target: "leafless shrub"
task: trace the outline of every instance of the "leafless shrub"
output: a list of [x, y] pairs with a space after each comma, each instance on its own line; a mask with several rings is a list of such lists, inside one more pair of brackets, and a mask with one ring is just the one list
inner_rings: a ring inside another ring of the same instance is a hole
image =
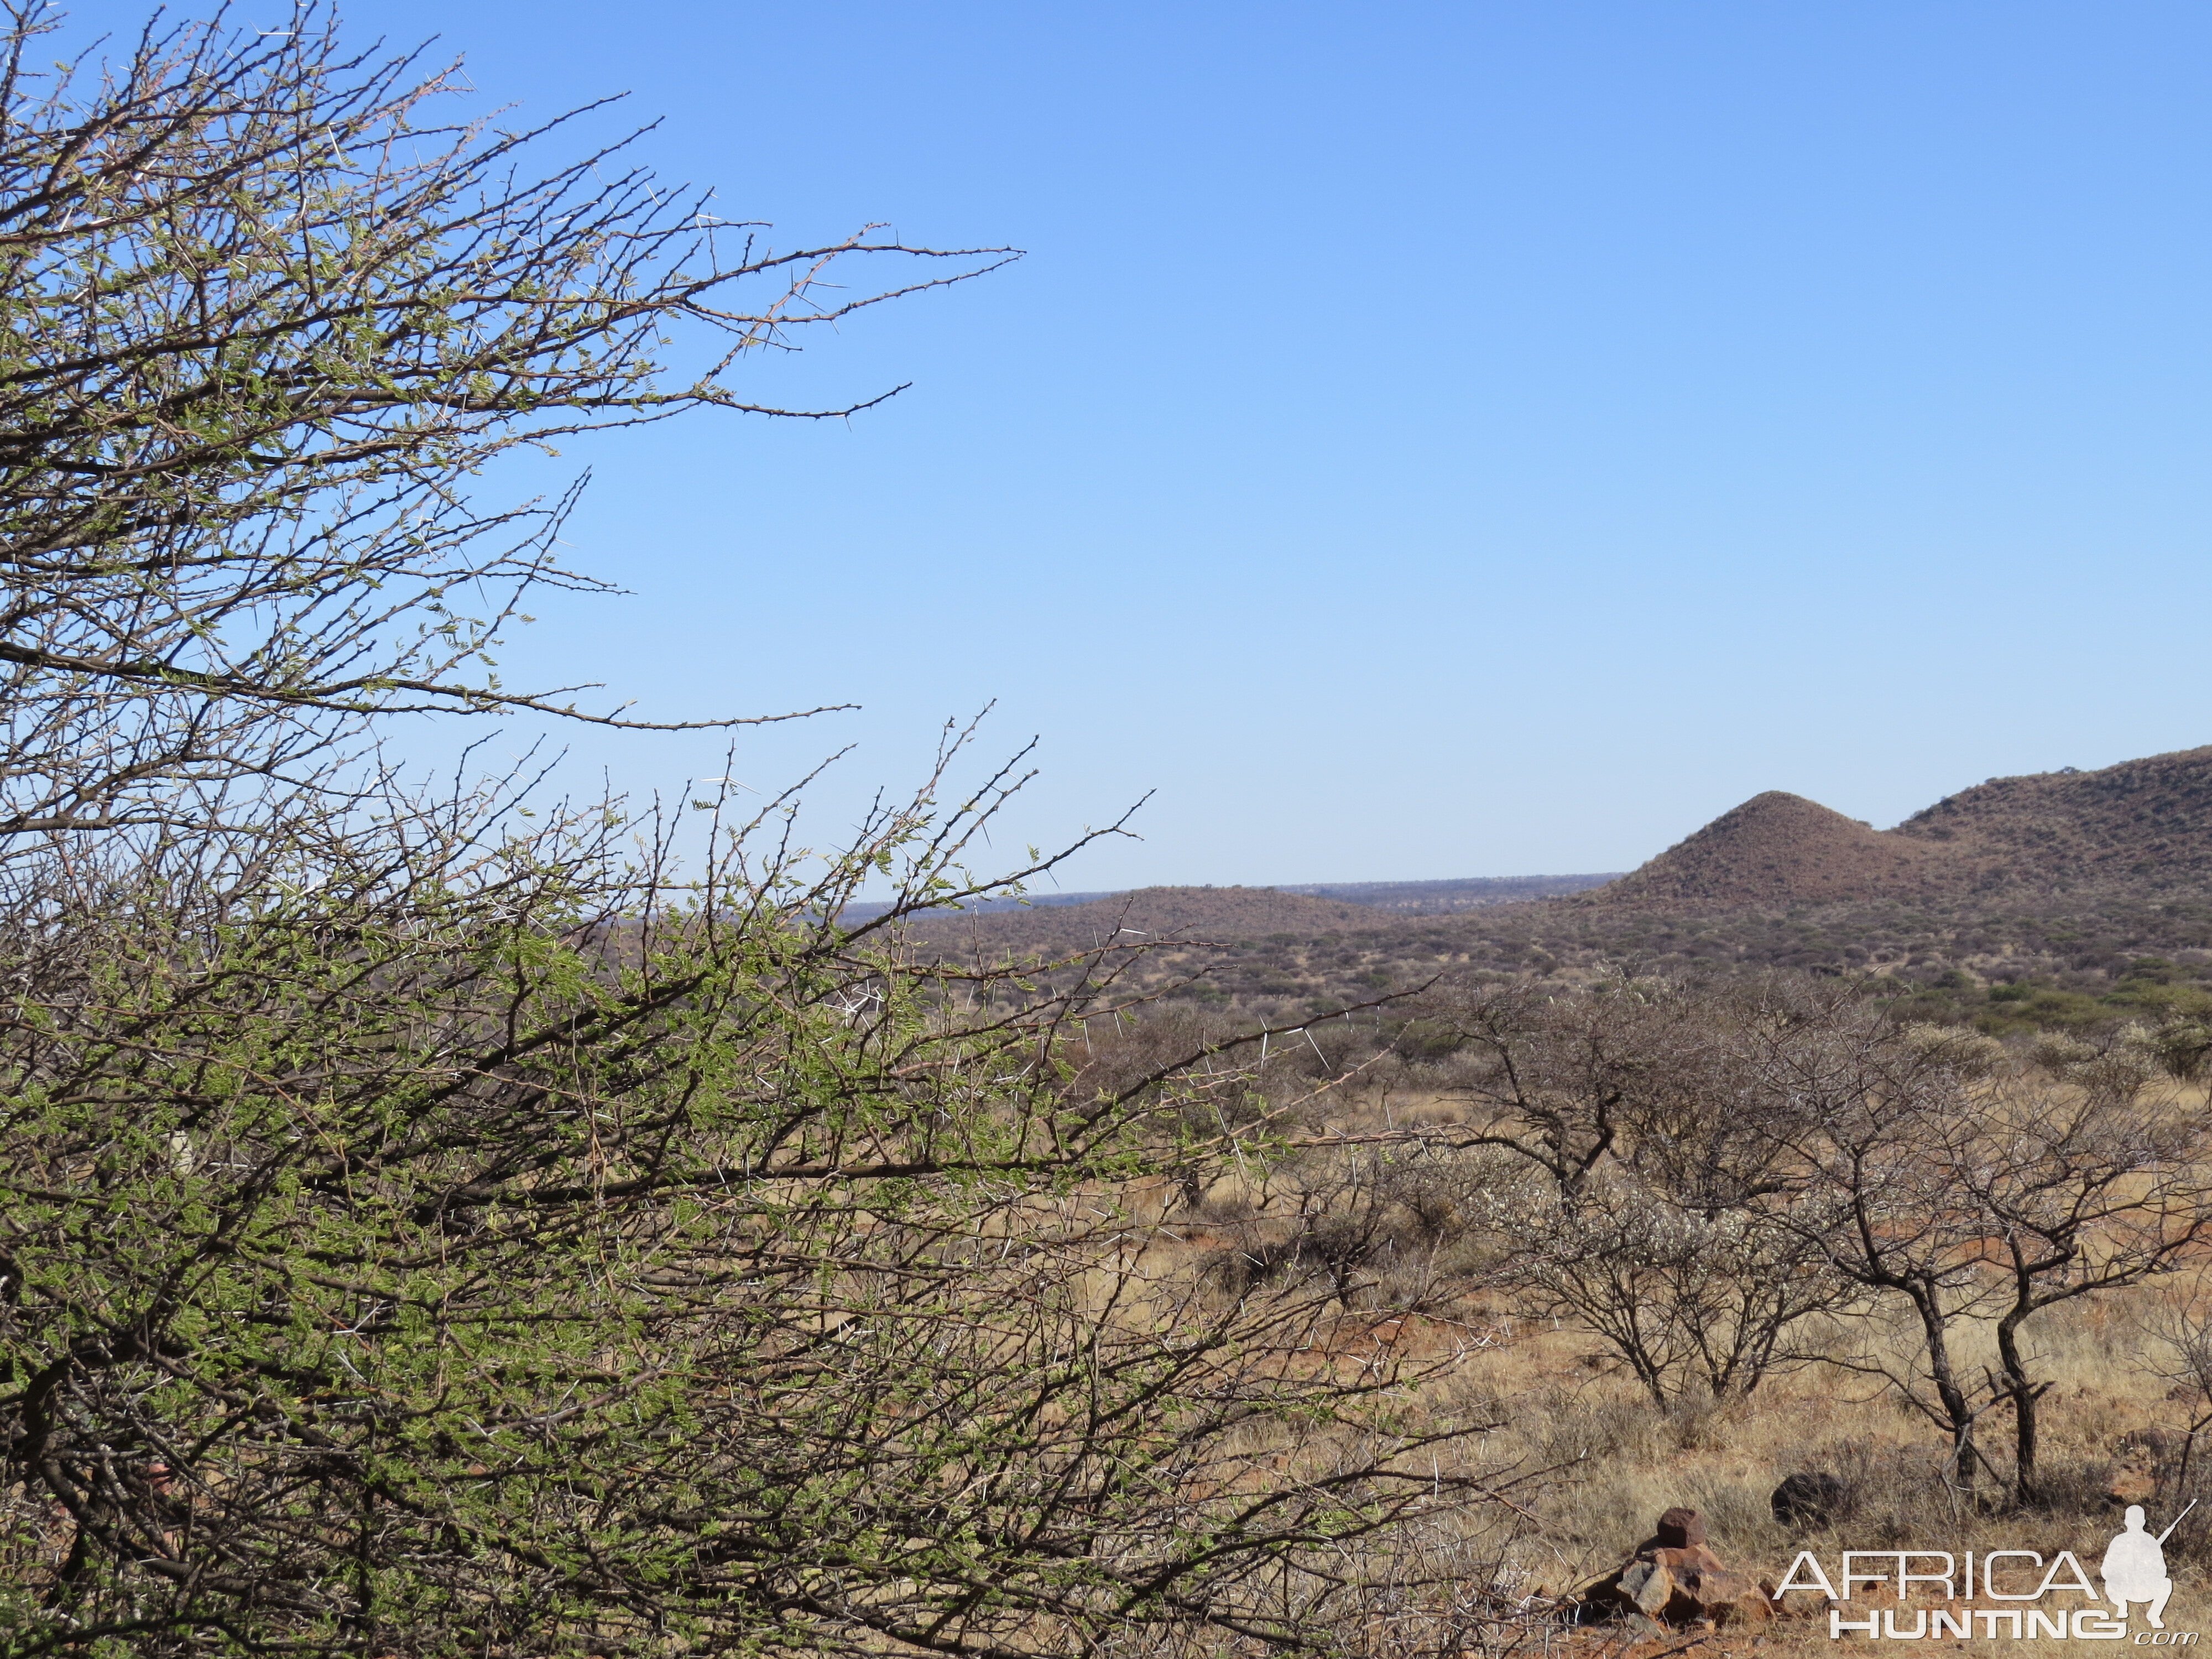
[[1769, 1376], [1827, 1358], [1829, 1341], [1816, 1316], [1839, 1315], [1862, 1304], [1863, 1293], [1833, 1269], [1825, 1251], [1768, 1206], [1700, 1210], [1621, 1170], [1596, 1178], [1572, 1196], [1533, 1187], [1501, 1203], [1500, 1231], [1517, 1241], [1504, 1271], [1533, 1312], [1546, 1317], [1569, 1316], [1601, 1339], [1661, 1410], [1692, 1396], [1721, 1401], [1748, 1395]]

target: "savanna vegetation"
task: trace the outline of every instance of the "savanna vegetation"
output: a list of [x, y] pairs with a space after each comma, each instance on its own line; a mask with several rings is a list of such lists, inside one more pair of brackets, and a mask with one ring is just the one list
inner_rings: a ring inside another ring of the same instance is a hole
[[2103, 1042], [2127, 1024], [2201, 1020], [2212, 1007], [2212, 900], [2113, 895], [1971, 906], [1959, 902], [1723, 908], [1614, 906], [1575, 899], [1501, 905], [1455, 915], [1394, 915], [1357, 904], [1301, 898], [1275, 889], [1154, 889], [1067, 907], [933, 917], [915, 923], [917, 936], [965, 961], [1060, 955], [1108, 941], [1149, 947], [1130, 973], [1171, 1001], [1288, 1024], [1389, 991], [1414, 990], [1442, 975], [1475, 979], [1536, 979], [1559, 988], [1586, 987], [1621, 970], [1693, 978], [1784, 969], [1856, 986], [1905, 1021], [1961, 1025], [2006, 1039], [2057, 1030]]
[[[1487, 1498], [1399, 1404], [1425, 1366], [1361, 1346], [1337, 1300], [1291, 1282], [1231, 1300], [1161, 1272], [1116, 1194], [1162, 1157], [1201, 1170], [1237, 1151], [1237, 1080], [1166, 1066], [1106, 1092], [1066, 1086], [1067, 1034], [1124, 1000], [1109, 972], [1036, 994], [1014, 974], [920, 965], [884, 942], [910, 910], [985, 891], [963, 861], [1019, 774], [988, 775], [940, 806], [941, 772], [825, 855], [793, 846], [787, 799], [738, 822], [718, 794], [695, 805], [705, 847], [676, 870], [670, 825], [610, 803], [527, 803], [526, 775], [422, 788], [386, 744], [391, 717], [443, 711], [642, 723], [620, 708], [501, 684], [489, 659], [537, 588], [590, 584], [557, 559], [563, 501], [486, 505], [477, 483], [514, 447], [691, 413], [790, 418], [842, 411], [761, 408], [735, 381], [750, 355], [872, 304], [988, 270], [1005, 252], [928, 250], [874, 236], [774, 250], [603, 149], [558, 155], [564, 125], [515, 132], [471, 116], [458, 71], [347, 46], [313, 7], [274, 30], [156, 19], [137, 41], [57, 70], [51, 15], [15, 11], [0, 81], [0, 564], [6, 569], [0, 796], [0, 1650], [20, 1655], [1141, 1651], [1288, 1644], [1436, 1581], [1419, 1553], [1362, 1544]], [[872, 925], [836, 922], [864, 878], [896, 895]]]
[[[1233, 1290], [1297, 1276], [1395, 1318], [1401, 1343], [1474, 1328], [1486, 1340], [1424, 1403], [1494, 1419], [1477, 1444], [1528, 1480], [1518, 1525], [1486, 1529], [1498, 1577], [1532, 1613], [1559, 1615], [1559, 1597], [1618, 1563], [1669, 1504], [1703, 1510], [1725, 1557], [1775, 1575], [1797, 1547], [2084, 1547], [2136, 1501], [2170, 1518], [2205, 1488], [2208, 1118], [2202, 1058], [2137, 1022], [2094, 1042], [2055, 1033], [2002, 1042], [1965, 1028], [1899, 1021], [1858, 988], [1789, 974], [1613, 980], [1571, 991], [1528, 980], [1445, 982], [1385, 1017], [1318, 1021], [1272, 1042], [1260, 1091], [1287, 1127], [1279, 1157], [1168, 1200], [1194, 1271]], [[1826, 1516], [1778, 1517], [1769, 1498], [1785, 1475], [1832, 1474], [1843, 1497]], [[2212, 1554], [2203, 1534], [2185, 1528], [2167, 1547], [2188, 1603]], [[1204, 1030], [1218, 1014], [1166, 1015]]]
[[1834, 920], [1439, 915], [1374, 925], [1328, 903], [1219, 945], [1079, 916], [1042, 953], [952, 906], [1018, 891], [1060, 861], [978, 875], [972, 849], [1022, 777], [952, 732], [936, 770], [829, 851], [797, 845], [793, 797], [738, 813], [720, 788], [684, 805], [698, 834], [617, 801], [535, 802], [526, 772], [427, 788], [391, 745], [394, 714], [650, 721], [570, 690], [507, 687], [488, 660], [537, 587], [590, 583], [556, 557], [563, 502], [484, 503], [484, 468], [514, 446], [678, 416], [801, 419], [744, 394], [748, 354], [1010, 256], [853, 239], [778, 252], [658, 189], [612, 149], [564, 156], [562, 125], [518, 134], [474, 120], [451, 71], [347, 46], [312, 8], [272, 32], [161, 20], [104, 58], [52, 70], [52, 21], [15, 11], [0, 88], [0, 1652], [14, 1655], [1471, 1655], [1550, 1646], [1575, 1583], [1614, 1559], [1662, 1502], [1697, 1502], [1741, 1555], [1778, 1546], [1764, 1492], [1790, 1468], [1834, 1469], [1863, 1537], [1923, 1526], [2064, 1526], [2119, 1493], [2196, 1491], [2212, 1392], [2202, 1274], [2208, 1167], [2199, 957], [2031, 967], [2008, 981], [1898, 942], [1863, 946], [1864, 976], [1765, 971]]

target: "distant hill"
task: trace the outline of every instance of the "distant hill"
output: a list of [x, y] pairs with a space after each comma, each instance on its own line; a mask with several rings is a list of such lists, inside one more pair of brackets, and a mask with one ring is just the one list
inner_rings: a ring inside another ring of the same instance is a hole
[[1115, 945], [1147, 947], [1105, 964], [1121, 991], [1152, 991], [1190, 1017], [1234, 1022], [1305, 1020], [1445, 977], [1514, 976], [1576, 984], [1620, 969], [1710, 974], [1783, 968], [1856, 979], [1911, 1018], [1969, 1019], [1996, 1030], [2068, 1023], [2087, 1030], [2153, 1012], [2189, 984], [2212, 988], [2212, 746], [2105, 768], [1999, 779], [1961, 791], [1886, 832], [1795, 795], [1773, 791], [1747, 801], [1628, 875], [1273, 887], [1167, 887], [1106, 895], [1042, 894], [1025, 905], [916, 916], [900, 930], [909, 947], [952, 961], [1061, 958]]
[[[958, 908], [958, 913], [981, 915], [1025, 911], [1039, 908], [1085, 905], [1119, 896], [1118, 890], [1070, 892], [1033, 892], [1020, 897], [994, 897], [973, 900]], [[851, 921], [865, 921], [876, 917], [890, 908], [888, 902], [861, 901], [845, 907], [840, 915]]]
[[1601, 886], [1619, 879], [1619, 872], [1458, 879], [1421, 882], [1285, 885], [1276, 890], [1346, 902], [1407, 914], [1435, 915], [1568, 895]]
[[1244, 939], [1279, 933], [1305, 935], [1379, 921], [1370, 908], [1267, 888], [1184, 886], [1140, 889], [1085, 904], [995, 912], [944, 912], [917, 916], [908, 926], [909, 936], [944, 945], [974, 945], [990, 951], [1002, 946], [1054, 954], [1097, 948], [1116, 941]]
[[1990, 781], [1948, 798], [1885, 832], [1795, 795], [1769, 791], [1740, 805], [1620, 880], [1585, 896], [1592, 904], [1731, 906], [1817, 904], [1889, 898], [1940, 898], [2097, 892], [2136, 894], [2212, 887], [2212, 746], [2127, 762], [2092, 773], [2072, 770]]
[[[1021, 898], [994, 898], [975, 901], [961, 908], [963, 914], [988, 915], [1054, 907], [1085, 905], [1128, 897], [1136, 890], [1159, 892], [1278, 892], [1326, 899], [1405, 914], [1435, 915], [1575, 893], [1599, 887], [1619, 878], [1619, 872], [1460, 878], [1414, 882], [1289, 884], [1267, 888], [1188, 888], [1074, 892], [1032, 892]], [[844, 914], [857, 921], [880, 915], [886, 904], [866, 901], [848, 907]]]
[[1980, 887], [2122, 888], [2148, 891], [2179, 887], [2196, 889], [2212, 880], [2212, 745], [2126, 762], [2091, 773], [2074, 770], [1992, 780], [1940, 801], [1898, 826], [1893, 836], [1966, 854]]
[[1765, 792], [1735, 808], [1591, 897], [1604, 902], [1668, 902], [1722, 905], [1828, 902], [1925, 891], [1943, 883], [1950, 863], [1947, 849], [1928, 842], [1884, 833], [1806, 799], [1782, 792]]

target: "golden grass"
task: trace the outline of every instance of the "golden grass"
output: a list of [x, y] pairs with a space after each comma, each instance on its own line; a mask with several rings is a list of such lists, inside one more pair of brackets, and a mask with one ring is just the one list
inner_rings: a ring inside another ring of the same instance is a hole
[[[2045, 1510], [1978, 1514], [1948, 1493], [1937, 1473], [1948, 1443], [1877, 1376], [1823, 1364], [1768, 1379], [1751, 1397], [1717, 1407], [1694, 1401], [1662, 1411], [1617, 1370], [1601, 1342], [1569, 1325], [1528, 1320], [1477, 1285], [1459, 1310], [1496, 1331], [1498, 1340], [1466, 1352], [1407, 1402], [1416, 1421], [1451, 1424], [1503, 1419], [1442, 1459], [1442, 1474], [1542, 1473], [1514, 1496], [1523, 1513], [1480, 1510], [1468, 1520], [1463, 1553], [1533, 1614], [1622, 1563], [1664, 1508], [1688, 1504], [1707, 1517], [1711, 1546], [1729, 1565], [1777, 1583], [1799, 1549], [1814, 1549], [1831, 1572], [1842, 1549], [2072, 1550], [2092, 1573], [2128, 1502], [2150, 1504], [2153, 1531], [2179, 1505], [2157, 1487], [2160, 1436], [2179, 1439], [2192, 1416], [2191, 1400], [2172, 1398], [2153, 1328], [2161, 1306], [2197, 1293], [2203, 1270], [2045, 1311], [2030, 1324], [2037, 1374], [2052, 1383], [2043, 1404], [2044, 1468], [2055, 1495]], [[1790, 1596], [1800, 1614], [1755, 1630], [1708, 1632], [1662, 1641], [1626, 1641], [1617, 1630], [1539, 1630], [1518, 1652], [1656, 1654], [1688, 1645], [1702, 1654], [1838, 1652], [1863, 1635], [1832, 1640], [1820, 1596]], [[1164, 1194], [1146, 1194], [1138, 1204], [1168, 1224], [1146, 1256], [1152, 1271], [1188, 1270], [1272, 1212], [1269, 1190], [1234, 1175], [1207, 1193], [1203, 1220], [1176, 1219]], [[2165, 1619], [2169, 1630], [2212, 1632], [2212, 1502], [2205, 1504], [2167, 1546], [2175, 1592]], [[1769, 1496], [1784, 1476], [1802, 1470], [1837, 1473], [1856, 1489], [1856, 1510], [1831, 1528], [1809, 1532], [1785, 1527], [1772, 1516]], [[1875, 1320], [1838, 1325], [1832, 1352], [1909, 1368], [1917, 1334], [1898, 1322]], [[1409, 1117], [1448, 1118], [1449, 1105], [1401, 1097], [1342, 1102], [1331, 1120], [1349, 1134]], [[1390, 1340], [1410, 1359], [1433, 1358], [1466, 1337], [1450, 1321], [1408, 1318], [1391, 1328]], [[1960, 1361], [1975, 1376], [1995, 1354], [1989, 1328], [1967, 1327], [1958, 1340]], [[1929, 1644], [1977, 1653], [2017, 1650], [2017, 1641], [1978, 1637]], [[1997, 1411], [1984, 1420], [1984, 1438], [2001, 1451], [2010, 1419]], [[2212, 1465], [2212, 1431], [2198, 1461]]]

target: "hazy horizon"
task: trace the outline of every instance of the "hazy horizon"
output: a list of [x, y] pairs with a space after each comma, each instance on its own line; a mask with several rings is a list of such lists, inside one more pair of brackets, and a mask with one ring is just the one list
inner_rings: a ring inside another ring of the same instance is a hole
[[[1069, 6], [833, 4], [793, 17], [748, 5], [357, 0], [349, 33], [467, 54], [477, 112], [540, 118], [611, 91], [634, 96], [546, 146], [549, 166], [630, 122], [664, 118], [640, 154], [781, 246], [883, 221], [915, 242], [1025, 247], [1012, 270], [877, 310], [740, 376], [764, 398], [835, 402], [913, 388], [844, 423], [703, 418], [582, 443], [515, 481], [552, 489], [591, 469], [570, 556], [635, 592], [611, 603], [552, 597], [502, 655], [508, 684], [603, 680], [656, 718], [861, 702], [863, 711], [722, 741], [563, 732], [572, 779], [650, 794], [726, 772], [770, 789], [848, 742], [860, 746], [814, 793], [823, 836], [921, 771], [939, 724], [998, 702], [980, 754], [1042, 736], [1042, 780], [994, 849], [1059, 842], [1155, 789], [1137, 841], [1093, 848], [1060, 876], [1072, 887], [1449, 879], [1433, 872], [1626, 871], [1761, 790], [1785, 789], [1882, 827], [1987, 776], [2099, 766], [2212, 739], [2196, 618], [2212, 599], [2212, 344], [2203, 63], [2212, 15], [2182, 4], [1750, 5]], [[136, 27], [134, 7], [78, 6], [73, 30]]]

